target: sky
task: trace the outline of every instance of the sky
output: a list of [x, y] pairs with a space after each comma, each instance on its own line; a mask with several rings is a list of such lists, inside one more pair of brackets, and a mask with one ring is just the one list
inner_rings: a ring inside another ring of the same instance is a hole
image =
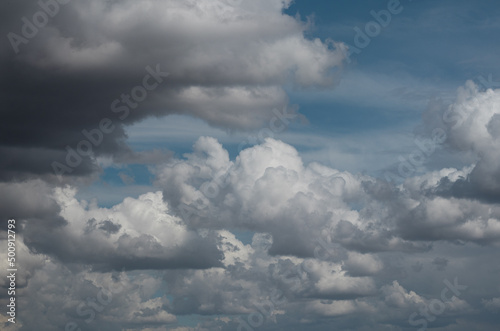
[[[1, 1], [0, 94], [0, 243], [1, 329], [9, 331], [95, 330], [118, 331], [272, 330], [437, 331], [498, 330], [500, 306], [500, 72], [499, 62], [500, 4], [492, 0], [370, 0], [121, 0]], [[11, 290], [8, 230], [15, 231], [15, 295]], [[13, 297], [16, 316], [6, 314]]]

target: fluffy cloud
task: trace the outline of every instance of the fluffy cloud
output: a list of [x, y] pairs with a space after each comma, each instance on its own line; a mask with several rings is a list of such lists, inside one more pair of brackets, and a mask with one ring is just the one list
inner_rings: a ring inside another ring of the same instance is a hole
[[18, 220], [18, 230], [27, 246], [34, 252], [48, 254], [65, 263], [91, 265], [95, 269], [113, 269], [118, 270], [180, 268], [203, 268], [220, 265], [221, 255], [210, 235], [203, 235], [188, 229], [180, 219], [169, 213], [168, 207], [163, 201], [161, 192], [149, 193], [141, 196], [137, 199], [129, 198], [110, 209], [98, 208], [95, 204], [76, 200], [76, 190], [71, 188], [57, 188], [49, 191], [37, 182], [29, 182], [23, 185], [19, 184], [6, 185], [13, 188], [12, 193], [18, 187], [24, 191], [35, 189], [45, 191], [46, 196], [40, 196], [39, 201], [29, 201], [30, 196], [18, 197], [19, 204], [39, 204], [47, 206], [50, 213], [43, 218], [30, 215], [29, 208], [25, 208], [23, 213], [11, 212]]
[[500, 310], [500, 298], [492, 298], [494, 299], [486, 300], [482, 300], [483, 305], [488, 309], [493, 311], [497, 311]]
[[458, 88], [456, 101], [447, 107], [431, 107], [427, 115], [428, 121], [427, 126], [431, 128], [439, 127], [446, 132], [447, 139], [445, 146], [456, 152], [471, 154], [477, 161], [469, 172], [463, 179], [451, 180], [444, 178], [440, 188], [441, 194], [459, 197], [497, 202], [500, 191], [499, 175], [500, 171], [498, 160], [500, 156], [498, 148], [498, 143], [500, 123], [500, 89], [481, 91], [473, 82], [468, 81], [464, 87]]
[[417, 307], [418, 304], [424, 303], [424, 299], [414, 292], [412, 291], [409, 292], [402, 287], [397, 281], [393, 281], [392, 285], [387, 285], [382, 287], [382, 291], [385, 298], [385, 302], [390, 306], [401, 308], [406, 307]]
[[202, 137], [194, 145], [195, 152], [186, 156], [187, 160], [180, 160], [169, 163], [157, 170], [157, 184], [164, 188], [165, 200], [192, 226], [202, 225], [215, 228], [230, 227], [242, 227], [260, 232], [267, 232], [273, 235], [272, 253], [281, 254], [292, 254], [300, 256], [312, 256], [315, 245], [312, 239], [319, 236], [322, 230], [328, 231], [342, 219], [358, 224], [359, 220], [358, 213], [349, 207], [349, 203], [363, 194], [361, 187], [361, 178], [316, 164], [304, 166], [296, 150], [292, 147], [276, 140], [268, 139], [262, 144], [243, 150], [234, 162], [229, 160], [227, 151], [213, 138]]

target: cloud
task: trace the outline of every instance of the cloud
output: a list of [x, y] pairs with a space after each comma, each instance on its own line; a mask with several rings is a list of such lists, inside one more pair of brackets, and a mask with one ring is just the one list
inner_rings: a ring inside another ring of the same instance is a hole
[[369, 254], [362, 254], [355, 252], [348, 252], [348, 259], [345, 261], [344, 268], [348, 271], [349, 275], [356, 276], [363, 276], [375, 274], [379, 272], [383, 267], [383, 263], [377, 256]]
[[385, 301], [387, 305], [394, 307], [400, 308], [415, 307], [419, 304], [424, 303], [424, 299], [414, 292], [409, 290], [409, 292], [400, 285], [397, 281], [393, 281], [392, 285], [387, 285], [382, 287], [382, 291], [385, 297]]
[[500, 103], [500, 89], [488, 89], [482, 92], [472, 81], [468, 81], [465, 86], [458, 89], [456, 100], [447, 107], [442, 106], [428, 108], [426, 125], [430, 128], [439, 127], [445, 131], [447, 139], [445, 143], [446, 147], [456, 152], [472, 154], [476, 161], [471, 170], [463, 179], [451, 181], [444, 177], [439, 189], [440, 194], [460, 198], [474, 199], [497, 202], [500, 191], [500, 184], [498, 180], [500, 172], [498, 161], [499, 157], [498, 148], [498, 131], [500, 114], [498, 110]]
[[[170, 313], [169, 302], [164, 298], [152, 298], [155, 292], [161, 289], [161, 279], [154, 275], [141, 274], [131, 275], [122, 272], [112, 273], [94, 273], [85, 268], [77, 270], [70, 270], [63, 265], [47, 259], [43, 265], [38, 267], [26, 287], [17, 291], [16, 300], [18, 304], [18, 314], [19, 330], [49, 330], [70, 328], [74, 326], [83, 330], [103, 329], [110, 330], [122, 330], [119, 326], [132, 328], [139, 327], [164, 325], [176, 322], [176, 317]], [[30, 314], [24, 314], [23, 311], [30, 311]]]
[[[2, 34], [14, 33], [28, 41], [13, 46], [8, 37], [3, 39], [0, 63], [5, 70], [1, 80], [3, 125], [0, 129], [0, 149], [5, 157], [0, 164], [0, 180], [24, 179], [33, 175], [40, 176], [54, 173], [53, 161], [71, 167], [64, 174], [80, 176], [97, 171], [95, 156], [114, 156], [119, 158], [132, 153], [126, 145], [124, 127], [149, 117], [173, 114], [186, 114], [201, 118], [212, 125], [235, 130], [258, 128], [272, 117], [272, 109], [287, 107], [288, 99], [281, 85], [290, 81], [299, 86], [331, 86], [335, 80], [331, 69], [340, 67], [343, 57], [339, 45], [305, 38], [306, 24], [282, 12], [290, 5], [289, 1], [244, 1], [236, 5], [221, 0], [199, 1], [111, 1], [105, 3], [93, 0], [57, 5], [57, 14], [51, 16], [43, 28], [36, 28], [35, 36], [23, 37], [23, 16], [28, 21], [42, 9], [36, 4], [2, 4], [2, 12], [9, 11], [9, 18], [2, 27]], [[68, 161], [69, 147], [76, 151], [81, 141], [88, 142], [80, 146], [82, 159], [75, 168]], [[110, 119], [106, 126], [109, 130], [98, 135], [94, 130], [98, 129], [103, 119]]]
[[343, 217], [356, 221], [357, 213], [349, 208], [343, 198], [355, 198], [357, 194], [363, 194], [360, 190], [360, 180], [354, 176], [315, 164], [305, 167], [295, 148], [276, 140], [268, 139], [262, 144], [243, 150], [234, 162], [229, 160], [227, 151], [213, 138], [202, 137], [194, 144], [194, 153], [186, 155], [187, 160], [177, 160], [158, 167], [156, 184], [164, 188], [164, 197], [169, 204], [189, 224], [194, 227], [203, 224], [208, 227], [220, 228], [225, 227], [241, 227], [260, 232], [273, 233], [273, 245], [270, 250], [274, 254], [292, 254], [300, 256], [312, 256], [314, 246], [312, 238], [319, 235], [321, 230], [333, 226]]
[[[383, 185], [371, 177], [343, 172], [315, 163], [304, 165], [297, 151], [291, 146], [276, 140], [268, 139], [262, 144], [243, 150], [234, 161], [230, 161], [226, 150], [213, 138], [202, 137], [194, 145], [194, 153], [185, 155], [186, 159], [175, 160], [157, 168], [157, 185], [163, 188], [164, 198], [177, 214], [193, 227], [203, 226], [215, 228], [240, 227], [253, 231], [270, 233], [274, 236], [270, 254], [312, 257], [319, 237], [339, 243], [345, 247], [363, 252], [400, 250], [417, 251], [430, 249], [427, 244], [409, 241], [401, 236], [398, 229], [385, 218], [378, 215], [378, 208], [388, 209], [375, 201], [383, 199], [382, 204], [393, 205], [376, 186]], [[408, 213], [414, 206], [410, 206], [408, 201], [401, 201], [392, 212], [390, 219], [403, 212], [399, 210], [403, 204]], [[397, 194], [396, 188], [388, 187], [393, 193]]]
[[492, 311], [496, 311], [500, 310], [500, 298], [492, 298], [494, 299], [486, 300], [482, 300], [484, 307]]
[[143, 194], [137, 199], [127, 198], [120, 204], [114, 206], [110, 209], [100, 208], [85, 201], [79, 201], [75, 199], [76, 190], [68, 188], [64, 189], [56, 188], [53, 194], [53, 199], [61, 208], [59, 217], [65, 221], [52, 227], [47, 223], [37, 225], [35, 220], [25, 220], [24, 240], [31, 250], [51, 256], [65, 263], [90, 265], [96, 270], [118, 270], [184, 268], [206, 268], [220, 265], [220, 254], [213, 240], [208, 236], [203, 236], [187, 229], [181, 220], [168, 213], [168, 208], [163, 202], [161, 192]]

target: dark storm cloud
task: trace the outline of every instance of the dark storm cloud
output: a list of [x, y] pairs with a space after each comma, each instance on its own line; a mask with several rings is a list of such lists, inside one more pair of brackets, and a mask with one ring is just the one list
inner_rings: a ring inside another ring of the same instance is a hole
[[[2, 202], [0, 205], [0, 224], [3, 230], [1, 231], [6, 231], [7, 227], [7, 221], [10, 219], [15, 219], [19, 221], [19, 225], [25, 222], [28, 224], [43, 224], [44, 227], [49, 228], [57, 227], [67, 223], [58, 214], [60, 211], [60, 206], [51, 198], [52, 188], [46, 183], [40, 180], [33, 180], [22, 183], [0, 183], [0, 195]], [[24, 228], [18, 227], [17, 232], [22, 233]]]
[[[0, 147], [0, 153], [2, 157], [0, 160], [0, 181], [11, 181], [9, 180], [19, 181], [29, 179], [36, 176], [50, 180], [50, 176], [46, 176], [55, 173], [52, 166], [53, 162], [58, 162], [65, 165], [68, 153], [63, 149], [40, 147], [42, 148], [32, 147], [14, 146], [16, 147]], [[72, 168], [70, 175], [79, 176], [87, 175], [100, 169], [88, 156], [83, 156], [82, 161], [78, 167]]]
[[[176, 113], [189, 114], [200, 117], [214, 125], [237, 129], [256, 128], [272, 115], [271, 110], [287, 105], [287, 97], [280, 85], [289, 78], [301, 85], [327, 85], [333, 82], [328, 71], [342, 62], [342, 56], [324, 44], [307, 40], [303, 38], [304, 25], [292, 18], [281, 13], [281, 1], [263, 2], [235, 7], [225, 2], [196, 3], [190, 4], [180, 1], [78, 1], [60, 2], [48, 0], [39, 3], [24, 1], [16, 2], [4, 1], [0, 6], [3, 17], [0, 61], [3, 71], [0, 80], [0, 107], [3, 113], [0, 128], [0, 148], [4, 157], [0, 165], [0, 180], [25, 178], [28, 174], [39, 175], [54, 173], [54, 162], [58, 162], [56, 172], [72, 175], [86, 175], [96, 170], [94, 156], [127, 154], [125, 127], [149, 116], [160, 116]], [[103, 119], [110, 119], [105, 124], [101, 127]], [[96, 134], [84, 134], [83, 129]], [[100, 128], [102, 136], [94, 132]], [[316, 64], [310, 67], [312, 58]]]
[[[123, 125], [137, 120], [148, 114], [138, 111], [134, 112], [124, 121], [120, 120], [117, 114], [112, 113], [110, 106], [111, 101], [128, 91], [139, 82], [144, 74], [93, 72], [63, 72], [57, 73], [23, 64], [6, 62], [2, 64], [6, 69], [2, 77], [2, 109], [4, 113], [0, 136], [0, 142], [4, 156], [2, 164], [2, 175], [29, 173], [39, 175], [53, 172], [53, 161], [71, 167], [71, 171], [63, 172], [73, 175], [84, 175], [96, 170], [96, 166], [87, 153], [87, 146], [81, 146], [85, 153], [78, 153], [77, 159], [68, 164], [68, 155], [77, 151], [81, 141], [91, 142], [90, 146], [97, 155], [104, 154], [112, 155], [121, 151], [129, 151], [124, 142], [125, 137]], [[93, 134], [93, 139], [88, 137], [99, 128], [99, 124], [105, 117], [112, 121], [110, 131]]]

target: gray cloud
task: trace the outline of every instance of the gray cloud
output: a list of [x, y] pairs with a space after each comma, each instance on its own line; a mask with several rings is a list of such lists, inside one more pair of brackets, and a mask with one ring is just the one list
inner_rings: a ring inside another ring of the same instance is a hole
[[[214, 125], [231, 129], [249, 129], [259, 127], [272, 116], [271, 110], [288, 105], [287, 97], [281, 85], [290, 80], [301, 86], [330, 85], [334, 82], [329, 72], [341, 64], [344, 55], [318, 40], [312, 41], [304, 38], [305, 25], [280, 11], [289, 4], [276, 1], [242, 2], [241, 6], [233, 6], [224, 1], [197, 2], [171, 1], [146, 1], [141, 5], [133, 1], [113, 1], [103, 2], [90, 0], [58, 5], [57, 14], [49, 18], [43, 27], [33, 26], [33, 36], [18, 44], [3, 37], [0, 63], [4, 69], [0, 83], [3, 119], [0, 134], [0, 147], [6, 156], [1, 164], [0, 180], [53, 173], [52, 161], [68, 166], [68, 146], [76, 151], [81, 140], [93, 143], [93, 155], [83, 154], [74, 171], [63, 173], [80, 176], [96, 171], [94, 155], [118, 155], [130, 153], [125, 141], [124, 127], [150, 116], [162, 116], [176, 113], [197, 116]], [[8, 13], [0, 33], [6, 35], [13, 33], [23, 37], [37, 12], [43, 12], [39, 4], [4, 2], [0, 8], [2, 13]], [[104, 118], [112, 121], [102, 138], [94, 135], [94, 140], [103, 140], [97, 144], [81, 131], [94, 132]], [[89, 147], [81, 145], [82, 151]]]

